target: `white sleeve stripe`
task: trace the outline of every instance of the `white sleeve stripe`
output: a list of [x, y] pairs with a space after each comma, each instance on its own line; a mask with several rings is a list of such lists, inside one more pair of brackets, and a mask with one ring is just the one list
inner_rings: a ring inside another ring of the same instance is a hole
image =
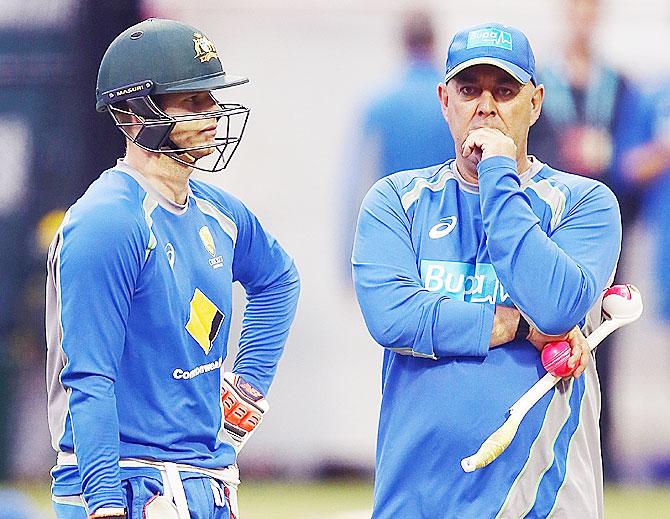
[[215, 219], [221, 228], [231, 239], [234, 247], [236, 242], [237, 234], [237, 227], [234, 221], [219, 210], [210, 202], [206, 200], [193, 196], [197, 206], [203, 213]]
[[550, 224], [550, 231], [554, 230], [562, 220], [566, 207], [567, 200], [565, 194], [557, 186], [553, 185], [546, 179], [543, 179], [538, 182], [531, 180], [524, 186], [535, 191], [539, 198], [547, 204], [552, 212], [552, 216]]
[[405, 347], [407, 348], [387, 348], [389, 350], [402, 355], [406, 355], [421, 358], [426, 358], [434, 360], [437, 360], [437, 357], [433, 354], [426, 354], [414, 351], [412, 348]]
[[84, 501], [80, 495], [62, 496], [58, 496], [52, 495], [52, 500], [54, 503], [75, 506], [85, 508]]
[[442, 172], [435, 181], [431, 181], [421, 178], [416, 182], [412, 189], [402, 196], [401, 201], [404, 210], [407, 211], [419, 198], [423, 189], [428, 189], [434, 192], [442, 190], [450, 179], [455, 179], [455, 176], [449, 167], [445, 167]]
[[157, 244], [157, 240], [152, 229], [153, 225], [153, 220], [151, 216], [152, 212], [158, 207], [158, 202], [155, 200], [147, 193], [143, 201], [143, 207], [145, 219], [147, 223], [149, 230], [149, 242], [147, 246], [145, 256], [145, 261], [149, 254], [155, 248]]
[[45, 321], [47, 337], [47, 383], [51, 391], [48, 399], [49, 417], [48, 423], [51, 436], [52, 446], [56, 451], [65, 434], [67, 418], [69, 413], [69, 393], [64, 386], [61, 380], [61, 375], [64, 368], [68, 363], [68, 358], [62, 347], [64, 332], [62, 317], [61, 278], [61, 255], [64, 239], [64, 230], [70, 221], [71, 213], [69, 209], [65, 215], [50, 249], [48, 271], [52, 278], [46, 288], [46, 304]]

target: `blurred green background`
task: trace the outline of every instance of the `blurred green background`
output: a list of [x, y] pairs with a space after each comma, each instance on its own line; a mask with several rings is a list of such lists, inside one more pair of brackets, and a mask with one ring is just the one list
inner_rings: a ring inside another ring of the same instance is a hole
[[[369, 519], [372, 500], [372, 482], [367, 480], [355, 481], [337, 480], [325, 482], [282, 482], [252, 481], [244, 482], [240, 488], [240, 511], [242, 519]], [[607, 485], [605, 492], [605, 509], [607, 519], [660, 519], [668, 517], [667, 512], [670, 508], [670, 492], [667, 488], [650, 486], [617, 486]], [[24, 483], [14, 487], [31, 496], [40, 508], [40, 519], [52, 519], [48, 483]]]

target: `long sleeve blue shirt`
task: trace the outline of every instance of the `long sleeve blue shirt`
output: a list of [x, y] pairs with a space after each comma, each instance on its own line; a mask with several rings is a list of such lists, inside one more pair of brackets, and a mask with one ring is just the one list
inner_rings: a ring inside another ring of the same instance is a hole
[[223, 433], [220, 397], [220, 371], [226, 355], [232, 308], [232, 284], [238, 280], [246, 290], [248, 300], [234, 370], [265, 394], [269, 389], [294, 315], [299, 288], [298, 275], [292, 260], [246, 207], [231, 195], [199, 181], [190, 181], [187, 203], [181, 207], [164, 198], [138, 173], [123, 163], [105, 172], [70, 209], [50, 249], [48, 265], [47, 308], [49, 419], [53, 447], [59, 452], [76, 454], [77, 466], [58, 466], [53, 470], [55, 495], [83, 494], [90, 512], [102, 506], [125, 506], [120, 483], [119, 459], [131, 457], [188, 463], [201, 468], [220, 468], [235, 463], [235, 450]]
[[[352, 261], [357, 298], [370, 333], [384, 349], [383, 392], [378, 441], [374, 517], [495, 517], [498, 512], [509, 518], [524, 507], [539, 507], [530, 517], [542, 517], [557, 501], [556, 495], [563, 482], [584, 479], [595, 489], [596, 459], [572, 463], [572, 476], [566, 478], [569, 445], [579, 425], [597, 436], [597, 419], [579, 409], [595, 409], [597, 383], [593, 365], [583, 378], [567, 384], [570, 396], [546, 397], [527, 415], [511, 447], [488, 467], [467, 475], [460, 470], [459, 460], [476, 451], [483, 440], [503, 423], [508, 409], [544, 372], [536, 349], [524, 340], [488, 350], [496, 305], [514, 305], [538, 328], [546, 334], [561, 334], [583, 321], [613, 274], [620, 249], [621, 227], [617, 201], [609, 189], [597, 181], [561, 172], [534, 160], [531, 168], [519, 177], [514, 160], [494, 156], [478, 164], [478, 185], [466, 182], [452, 161], [425, 169], [398, 173], [376, 182], [361, 206]], [[540, 468], [531, 464], [530, 448], [537, 443], [537, 449], [553, 453], [553, 462]], [[555, 437], [538, 434], [545, 423], [558, 428]], [[552, 498], [535, 501], [544, 491]], [[573, 429], [558, 427], [561, 419]], [[530, 463], [532, 475], [522, 471]]]

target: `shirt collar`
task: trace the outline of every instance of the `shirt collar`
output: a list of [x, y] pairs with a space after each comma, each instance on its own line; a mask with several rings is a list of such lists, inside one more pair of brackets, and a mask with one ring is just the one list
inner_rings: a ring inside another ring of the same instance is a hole
[[[455, 159], [453, 160], [450, 167], [460, 187], [465, 191], [479, 194], [479, 186], [478, 184], [467, 181], [458, 170]], [[533, 155], [527, 155], [531, 163], [531, 167], [519, 176], [523, 187], [529, 180], [539, 173], [545, 164], [541, 162]]]
[[[149, 196], [155, 200], [161, 207], [174, 214], [179, 215], [184, 214], [188, 209], [188, 199], [185, 204], [178, 204], [161, 193], [148, 181], [148, 179], [137, 170], [129, 165], [122, 159], [118, 159], [115, 169], [120, 171], [132, 177]], [[193, 194], [192, 193], [189, 185], [188, 198]]]

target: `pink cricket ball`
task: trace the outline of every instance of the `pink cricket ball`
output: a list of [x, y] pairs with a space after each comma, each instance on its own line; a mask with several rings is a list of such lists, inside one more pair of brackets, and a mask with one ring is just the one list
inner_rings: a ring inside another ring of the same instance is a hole
[[571, 349], [570, 344], [566, 341], [555, 341], [545, 345], [541, 353], [541, 357], [542, 363], [546, 370], [553, 375], [559, 377], [566, 377], [570, 375], [575, 371], [576, 367], [570, 368], [567, 363], [571, 353]]

